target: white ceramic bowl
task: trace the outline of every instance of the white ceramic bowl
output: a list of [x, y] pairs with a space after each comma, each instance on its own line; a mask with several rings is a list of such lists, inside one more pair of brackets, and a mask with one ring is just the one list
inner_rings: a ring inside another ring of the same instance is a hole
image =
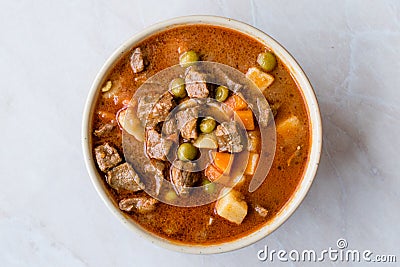
[[[322, 139], [322, 130], [320, 114], [318, 104], [312, 87], [307, 77], [299, 65], [295, 60], [279, 43], [263, 32], [245, 23], [223, 17], [209, 16], [187, 16], [172, 19], [156, 24], [145, 29], [132, 37], [116, 50], [105, 63], [96, 77], [90, 90], [83, 115], [82, 138], [83, 151], [85, 163], [91, 179], [97, 191], [105, 203], [111, 211], [121, 222], [138, 235], [157, 245], [173, 250], [187, 253], [200, 254], [206, 254], [226, 252], [247, 246], [263, 238], [271, 233], [287, 220], [300, 204], [307, 193], [311, 185], [317, 170], [320, 158]], [[92, 154], [91, 139], [91, 123], [97, 97], [106, 76], [115, 63], [120, 57], [137, 43], [150, 36], [171, 27], [181, 25], [187, 25], [189, 24], [204, 24], [220, 26], [235, 30], [257, 39], [273, 50], [273, 51], [283, 62], [288, 68], [301, 89], [306, 103], [311, 124], [311, 135], [312, 139], [309, 160], [307, 164], [305, 173], [295, 193], [278, 214], [267, 224], [258, 230], [242, 238], [229, 242], [212, 245], [184, 245], [161, 238], [150, 233], [121, 212], [118, 207], [113, 201], [102, 182], [102, 178], [97, 172], [94, 159]]]

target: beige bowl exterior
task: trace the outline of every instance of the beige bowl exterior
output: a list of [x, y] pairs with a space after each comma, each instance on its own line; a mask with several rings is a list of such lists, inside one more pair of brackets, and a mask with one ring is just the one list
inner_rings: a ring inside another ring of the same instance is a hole
[[[300, 204], [308, 191], [316, 174], [320, 158], [322, 142], [322, 129], [320, 113], [315, 94], [307, 77], [297, 62], [279, 43], [263, 32], [245, 23], [227, 18], [214, 16], [185, 16], [171, 19], [151, 26], [132, 37], [116, 50], [105, 63], [94, 80], [87, 99], [84, 111], [82, 125], [82, 142], [85, 164], [92, 182], [103, 201], [111, 211], [121, 222], [138, 235], [161, 247], [181, 252], [196, 254], [207, 254], [220, 253], [235, 250], [249, 245], [267, 236], [284, 223]], [[246, 236], [230, 242], [211, 245], [190, 245], [173, 242], [159, 237], [147, 231], [120, 211], [117, 205], [109, 195], [97, 171], [91, 149], [91, 123], [97, 97], [99, 93], [99, 89], [108, 73], [120, 56], [126, 52], [137, 43], [150, 36], [171, 27], [191, 24], [202, 24], [220, 26], [235, 30], [257, 39], [271, 49], [285, 64], [300, 87], [307, 105], [311, 126], [311, 147], [309, 160], [307, 164], [304, 176], [295, 193], [278, 214], [267, 224], [258, 230]]]

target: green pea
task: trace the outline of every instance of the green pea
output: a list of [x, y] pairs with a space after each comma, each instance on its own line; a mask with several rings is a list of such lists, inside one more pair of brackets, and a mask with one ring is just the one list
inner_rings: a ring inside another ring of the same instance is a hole
[[182, 160], [183, 161], [190, 161], [195, 159], [197, 155], [197, 148], [195, 147], [190, 143], [182, 143], [179, 147], [177, 153], [178, 159]]
[[168, 191], [165, 196], [165, 199], [168, 201], [174, 201], [177, 197], [176, 193], [173, 191]]
[[200, 131], [207, 134], [212, 132], [215, 129], [216, 125], [216, 121], [211, 117], [207, 117], [203, 119], [200, 124]]
[[187, 93], [185, 89], [185, 83], [184, 79], [180, 78], [175, 78], [170, 82], [169, 87], [170, 92], [172, 93], [174, 97], [179, 98], [183, 98], [187, 96]]
[[191, 51], [184, 52], [179, 58], [179, 64], [183, 67], [188, 67], [192, 65], [199, 60], [199, 57], [196, 52], [191, 50]]
[[274, 54], [270, 52], [262, 52], [264, 53], [260, 53], [257, 58], [257, 62], [261, 67], [264, 70], [268, 72], [273, 70], [275, 68], [277, 61], [276, 63], [276, 58]]
[[227, 87], [220, 85], [222, 86], [220, 86], [216, 89], [215, 98], [218, 102], [222, 102], [226, 100], [229, 94], [229, 89]]
[[202, 184], [203, 187], [204, 185], [204, 189], [207, 193], [212, 194], [215, 190], [215, 183], [211, 183], [209, 180], [205, 179], [203, 179]]

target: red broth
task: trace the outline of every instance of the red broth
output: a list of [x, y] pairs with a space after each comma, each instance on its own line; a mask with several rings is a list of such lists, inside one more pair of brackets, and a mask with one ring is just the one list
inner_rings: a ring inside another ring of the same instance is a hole
[[[215, 213], [215, 203], [196, 207], [177, 207], [159, 202], [154, 211], [144, 214], [133, 212], [125, 212], [128, 216], [149, 232], [166, 239], [187, 244], [214, 244], [234, 240], [252, 233], [266, 224], [275, 216], [289, 200], [294, 193], [303, 176], [310, 151], [310, 123], [305, 103], [301, 92], [286, 66], [277, 58], [277, 67], [270, 73], [275, 79], [271, 86], [265, 90], [264, 94], [269, 103], [278, 107], [275, 122], [278, 127], [287, 119], [293, 115], [297, 117], [300, 123], [300, 129], [292, 141], [286, 141], [289, 137], [277, 134], [276, 154], [269, 174], [259, 189], [250, 194], [247, 190], [250, 179], [246, 179], [245, 184], [238, 189], [244, 197], [248, 205], [248, 212], [242, 223], [238, 225], [230, 222]], [[92, 124], [93, 129], [98, 129], [116, 118], [116, 114], [123, 106], [124, 101], [128, 101], [145, 80], [163, 69], [178, 64], [180, 55], [178, 48], [183, 52], [189, 50], [195, 50], [200, 56], [201, 60], [219, 62], [235, 68], [244, 73], [251, 67], [258, 66], [256, 60], [259, 53], [267, 49], [261, 42], [239, 32], [225, 28], [207, 25], [189, 25], [175, 27], [153, 35], [138, 43], [136, 47], [140, 47], [148, 65], [142, 72], [134, 74], [130, 65], [130, 56], [134, 48], [128, 53], [119, 59], [105, 81], [112, 80], [114, 85], [118, 80], [120, 90], [116, 97], [106, 99], [102, 93], [98, 97]], [[93, 136], [92, 142], [93, 152], [95, 147], [106, 142], [115, 147], [122, 157], [122, 133], [118, 127], [114, 127], [109, 134], [103, 137]], [[105, 174], [98, 170], [100, 174], [104, 177], [103, 181], [116, 203], [125, 197], [134, 195], [141, 196], [146, 192], [128, 193], [119, 193], [109, 186], [106, 181]], [[254, 205], [259, 205], [268, 210], [267, 216], [262, 217], [254, 209]], [[212, 225], [208, 224], [212, 217]]]

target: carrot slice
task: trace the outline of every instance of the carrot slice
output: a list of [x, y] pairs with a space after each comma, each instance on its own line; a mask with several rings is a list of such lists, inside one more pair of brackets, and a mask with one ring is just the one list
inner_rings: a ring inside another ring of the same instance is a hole
[[232, 95], [223, 103], [232, 109], [236, 111], [236, 110], [240, 110], [247, 109], [247, 104], [241, 96], [237, 95]]
[[223, 175], [214, 165], [210, 164], [206, 167], [205, 172], [205, 176], [207, 177], [209, 181], [214, 182], [219, 179]]
[[254, 175], [259, 159], [259, 154], [255, 153], [249, 153], [249, 159], [245, 170], [245, 174], [248, 175]]
[[218, 152], [212, 152], [211, 154], [213, 162], [213, 163], [218, 170], [219, 168], [219, 171], [226, 175], [229, 174], [233, 159], [233, 155], [228, 153]]
[[254, 130], [255, 128], [253, 116], [253, 114], [251, 110], [244, 110], [242, 111], [236, 111], [236, 113], [242, 121], [247, 131], [248, 130]]

